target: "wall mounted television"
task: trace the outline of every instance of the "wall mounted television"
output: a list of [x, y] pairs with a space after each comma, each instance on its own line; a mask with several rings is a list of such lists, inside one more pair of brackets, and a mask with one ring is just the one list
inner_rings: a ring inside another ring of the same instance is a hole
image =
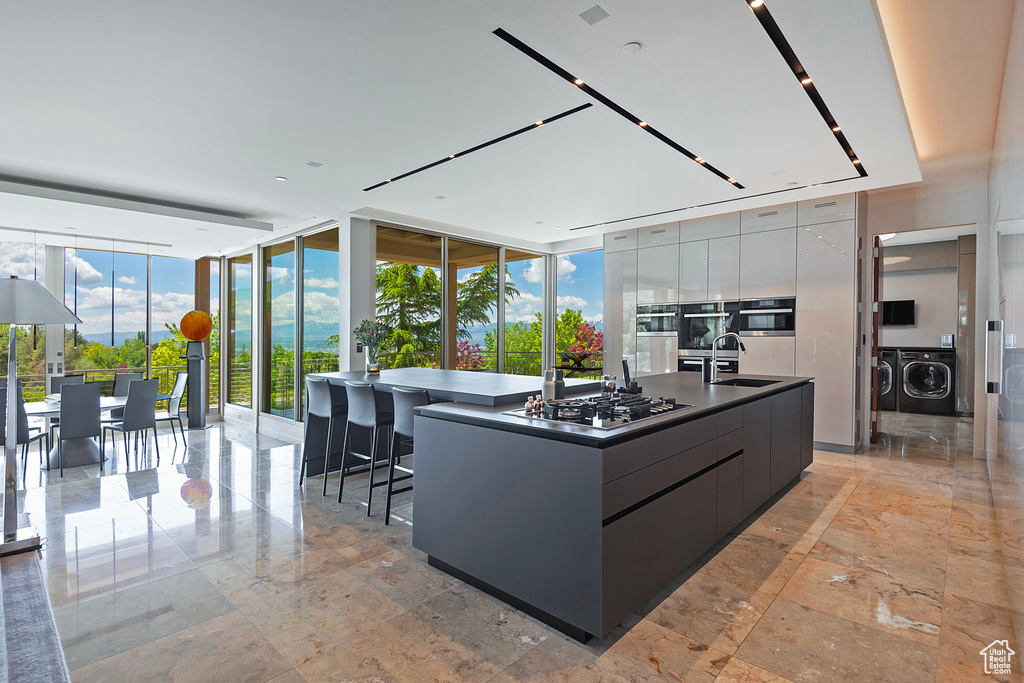
[[916, 324], [915, 311], [915, 300], [899, 300], [897, 301], [884, 301], [882, 313], [882, 325], [891, 326], [912, 326]]

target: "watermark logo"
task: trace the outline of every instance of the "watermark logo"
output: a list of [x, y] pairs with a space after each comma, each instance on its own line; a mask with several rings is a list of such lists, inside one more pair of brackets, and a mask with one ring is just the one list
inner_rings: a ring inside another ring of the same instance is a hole
[[996, 640], [980, 651], [984, 659], [984, 670], [985, 674], [994, 675], [1010, 675], [1011, 671], [1010, 658], [1017, 653], [1010, 648], [1007, 640]]

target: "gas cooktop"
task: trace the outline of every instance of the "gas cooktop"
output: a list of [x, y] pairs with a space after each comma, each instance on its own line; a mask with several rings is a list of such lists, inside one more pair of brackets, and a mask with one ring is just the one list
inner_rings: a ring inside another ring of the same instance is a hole
[[523, 408], [507, 411], [502, 414], [554, 422], [575, 424], [607, 430], [613, 429], [671, 412], [692, 407], [692, 404], [677, 403], [674, 398], [654, 397], [647, 395], [613, 394], [601, 394], [597, 395], [539, 403], [534, 408]]

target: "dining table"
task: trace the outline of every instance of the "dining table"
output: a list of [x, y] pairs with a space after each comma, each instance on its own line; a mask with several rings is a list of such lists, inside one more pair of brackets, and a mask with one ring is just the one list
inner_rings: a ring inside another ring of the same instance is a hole
[[[65, 439], [63, 446], [63, 464], [65, 468], [98, 463], [102, 460], [98, 442], [92, 438]], [[43, 401], [27, 402], [24, 407], [29, 418], [55, 419], [60, 417], [60, 394], [47, 394]], [[100, 396], [99, 409], [100, 415], [125, 406], [127, 401], [127, 397]], [[48, 454], [48, 459], [50, 467], [57, 467], [58, 443], [53, 443]], [[170, 398], [170, 394], [157, 394], [157, 402]]]

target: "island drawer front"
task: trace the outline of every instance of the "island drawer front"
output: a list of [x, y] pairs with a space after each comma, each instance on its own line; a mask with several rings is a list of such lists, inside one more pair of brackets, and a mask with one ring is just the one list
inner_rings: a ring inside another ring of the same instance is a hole
[[712, 470], [696, 478], [639, 510], [603, 528], [602, 570], [602, 636], [657, 592], [716, 542], [716, 471]]
[[721, 461], [743, 450], [744, 446], [744, 431], [741, 429], [729, 433], [722, 436], [717, 439], [718, 453], [717, 460]]
[[718, 460], [719, 449], [717, 440], [707, 442], [696, 447], [661, 460], [640, 470], [605, 484], [602, 489], [603, 503], [603, 518], [606, 519], [712, 465]]
[[718, 432], [718, 415], [710, 415], [621, 444], [603, 450], [603, 481], [607, 483], [701, 444], [716, 439]]
[[738, 407], [722, 411], [718, 415], [718, 434], [721, 435], [734, 431], [743, 427], [743, 406]]

